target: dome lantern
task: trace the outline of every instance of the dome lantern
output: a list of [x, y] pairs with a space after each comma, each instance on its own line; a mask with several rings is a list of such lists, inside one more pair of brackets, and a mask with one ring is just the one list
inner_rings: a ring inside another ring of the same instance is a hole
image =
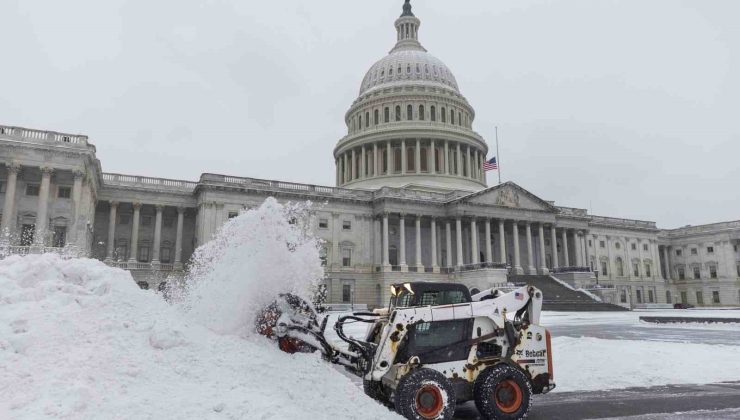
[[421, 45], [418, 40], [418, 31], [421, 23], [419, 19], [415, 16], [411, 10], [410, 0], [406, 0], [403, 9], [402, 15], [396, 20], [395, 25], [397, 32], [397, 43], [391, 52], [402, 50], [415, 50], [426, 51]]

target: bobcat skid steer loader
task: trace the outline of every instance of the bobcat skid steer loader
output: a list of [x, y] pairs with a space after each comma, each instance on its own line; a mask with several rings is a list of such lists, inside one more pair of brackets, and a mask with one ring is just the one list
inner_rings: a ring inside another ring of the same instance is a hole
[[[261, 315], [259, 332], [278, 340], [281, 350], [289, 352], [320, 351], [327, 361], [341, 365], [362, 378], [366, 394], [391, 408], [408, 419], [452, 419], [457, 403], [473, 400], [484, 419], [520, 419], [525, 417], [530, 409], [533, 394], [547, 393], [554, 388], [550, 333], [539, 324], [543, 295], [538, 289], [528, 286], [504, 293], [493, 288], [473, 295], [462, 285], [443, 283], [408, 283], [392, 286], [390, 306], [372, 312], [358, 313], [339, 317], [333, 328], [344, 343], [328, 341], [324, 333], [330, 316], [318, 315], [310, 304], [292, 295], [284, 295]], [[345, 325], [358, 322], [368, 323], [367, 333], [362, 339], [349, 336], [344, 330]]]

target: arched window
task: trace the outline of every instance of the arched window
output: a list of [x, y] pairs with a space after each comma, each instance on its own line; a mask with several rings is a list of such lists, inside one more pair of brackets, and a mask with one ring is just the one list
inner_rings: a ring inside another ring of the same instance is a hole
[[397, 75], [400, 76], [402, 75], [402, 68], [400, 64], [399, 65], [397, 71]]
[[666, 290], [666, 303], [670, 304], [671, 302], [672, 304], [672, 298], [670, 290]]
[[441, 121], [442, 123], [446, 123], [447, 117], [446, 118], [446, 114], [447, 116], [445, 107], [442, 107], [441, 110]]
[[395, 120], [397, 121], [401, 121], [401, 108], [400, 106], [396, 106], [395, 113]]
[[407, 74], [411, 74], [411, 65], [409, 65], [411, 64], [407, 65]]
[[406, 150], [406, 165], [407, 171], [411, 172], [415, 172], [416, 171], [415, 162], [415, 148], [413, 147], [407, 147]]
[[421, 155], [420, 158], [420, 169], [422, 172], [426, 172], [429, 170], [428, 159], [428, 150], [430, 150], [426, 147], [421, 147], [420, 150]]
[[407, 120], [413, 120], [413, 107], [412, 105], [408, 105], [407, 108]]
[[618, 257], [616, 260], [616, 266], [617, 276], [622, 277], [624, 276], [624, 268], [623, 261], [621, 257]]
[[425, 119], [425, 109], [424, 105], [420, 105], [419, 108], [419, 120], [424, 121]]
[[436, 121], [436, 108], [435, 106], [431, 106], [430, 111], [430, 119], [432, 122]]
[[375, 109], [377, 110], [374, 110], [374, 125], [378, 125], [379, 123], [379, 110]]
[[390, 246], [389, 247], [389, 262], [391, 266], [398, 266], [398, 251], [396, 246], [392, 245]]
[[366, 112], [365, 117], [365, 122], [366, 120], [365, 126], [366, 128], [369, 127], [370, 123], [370, 116], [369, 112]]
[[384, 121], [385, 123], [389, 123], [390, 121], [390, 111], [389, 107], [385, 107], [384, 112]]
[[361, 129], [362, 127], [362, 115], [359, 115], [358, 118], [359, 122], [358, 127], [358, 129]]
[[459, 111], [458, 114], [458, 125], [462, 126], [462, 115]]
[[453, 126], [455, 123], [455, 114], [454, 110], [450, 110], [450, 122]]
[[171, 261], [172, 257], [172, 246], [171, 242], [167, 241], [163, 241], [161, 246], [160, 249], [160, 261], [167, 264], [173, 262]]
[[391, 68], [393, 67], [389, 68], [389, 77], [393, 75], [393, 68]]

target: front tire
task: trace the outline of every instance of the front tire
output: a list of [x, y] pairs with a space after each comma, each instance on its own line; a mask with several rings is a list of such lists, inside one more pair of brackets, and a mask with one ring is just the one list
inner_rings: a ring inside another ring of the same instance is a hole
[[500, 364], [486, 369], [479, 376], [474, 385], [474, 395], [476, 407], [484, 419], [510, 420], [518, 420], [526, 417], [530, 409], [532, 401], [532, 386], [526, 375], [520, 370], [505, 364]]
[[393, 405], [390, 400], [383, 386], [380, 382], [373, 381], [363, 380], [363, 389], [365, 394], [376, 401], [387, 407], [392, 408]]
[[395, 391], [395, 407], [397, 412], [409, 420], [452, 420], [456, 406], [456, 398], [455, 391], [448, 379], [440, 373], [430, 369], [420, 368], [412, 371], [401, 379]]

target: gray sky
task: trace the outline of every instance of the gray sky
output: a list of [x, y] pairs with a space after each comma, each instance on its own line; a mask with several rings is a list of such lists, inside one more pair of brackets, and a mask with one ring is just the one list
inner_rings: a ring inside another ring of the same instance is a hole
[[[87, 134], [97, 147], [104, 171], [195, 180], [204, 172], [332, 185], [335, 177], [332, 148], [345, 133], [344, 114], [355, 98], [365, 71], [392, 48], [395, 41], [394, 19], [401, 13], [402, 0], [347, 1], [251, 0], [190, 1], [76, 0], [59, 1], [5, 0], [0, 4], [0, 123]], [[423, 45], [453, 70], [463, 93], [477, 111], [474, 127], [495, 150], [494, 126], [500, 126], [502, 176], [557, 204], [592, 209], [595, 214], [657, 221], [661, 228], [739, 219], [740, 141], [740, 2], [733, 0], [495, 0], [415, 0], [414, 12], [422, 21], [420, 36]]]

